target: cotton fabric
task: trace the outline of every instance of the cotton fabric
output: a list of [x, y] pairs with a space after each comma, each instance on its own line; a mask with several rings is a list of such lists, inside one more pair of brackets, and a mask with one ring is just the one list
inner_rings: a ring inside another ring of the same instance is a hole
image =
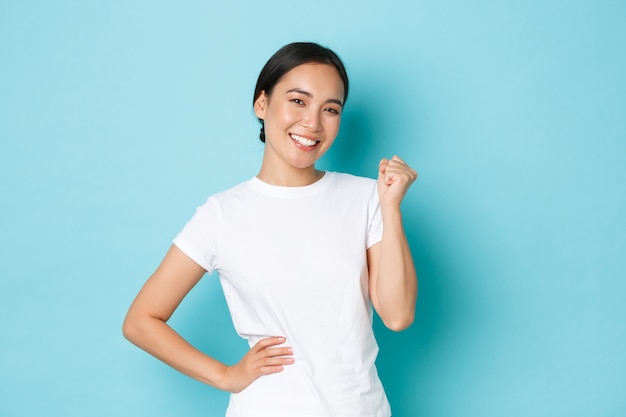
[[378, 348], [372, 329], [372, 308], [368, 292], [367, 249], [382, 239], [382, 223], [375, 180], [341, 173], [328, 172], [316, 183], [302, 187], [284, 187], [269, 185], [255, 177], [228, 190], [209, 197], [174, 240], [174, 244], [209, 273], [217, 270], [237, 333], [252, 345], [269, 336], [285, 336], [294, 353], [295, 364], [285, 366], [284, 372], [260, 377], [241, 393], [231, 394], [227, 417], [390, 417], [389, 405], [375, 367]]

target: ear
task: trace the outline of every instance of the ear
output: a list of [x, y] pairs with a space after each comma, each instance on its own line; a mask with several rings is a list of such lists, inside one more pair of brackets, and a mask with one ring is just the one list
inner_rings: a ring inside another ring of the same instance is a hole
[[255, 100], [254, 105], [254, 112], [258, 119], [265, 119], [265, 115], [267, 106], [269, 100], [267, 94], [263, 91], [262, 91], [258, 98]]

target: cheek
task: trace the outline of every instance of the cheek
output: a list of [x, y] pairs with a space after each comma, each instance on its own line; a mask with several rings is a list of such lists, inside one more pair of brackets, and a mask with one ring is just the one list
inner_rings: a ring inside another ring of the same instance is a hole
[[295, 122], [299, 119], [298, 112], [293, 109], [288, 107], [289, 106], [285, 106], [277, 110], [274, 116], [277, 121], [282, 124], [287, 124], [285, 125], [291, 124]]
[[341, 119], [340, 117], [333, 117], [330, 121], [329, 119], [328, 127], [329, 131], [333, 131], [335, 135], [338, 134], [338, 133], [340, 129]]

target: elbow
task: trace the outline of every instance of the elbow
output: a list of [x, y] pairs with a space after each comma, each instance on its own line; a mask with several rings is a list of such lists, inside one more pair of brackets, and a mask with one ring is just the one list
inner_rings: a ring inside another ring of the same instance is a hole
[[133, 318], [133, 316], [129, 314], [126, 317], [122, 325], [122, 333], [125, 338], [133, 344], [137, 344], [137, 340], [142, 332], [141, 331], [141, 327], [137, 320]]
[[127, 316], [124, 321], [122, 325], [122, 333], [125, 338], [131, 342], [135, 333], [135, 329], [134, 326], [128, 316]]
[[143, 348], [143, 346], [151, 340], [152, 336], [157, 328], [154, 326], [165, 322], [164, 320], [150, 315], [143, 312], [130, 309], [122, 325], [122, 333], [125, 338], [136, 346]]
[[414, 323], [415, 317], [415, 310], [416, 306], [415, 304], [416, 298], [414, 298], [403, 306], [390, 309], [376, 309], [385, 326], [389, 329], [395, 332], [399, 332], [407, 329]]
[[389, 329], [395, 332], [399, 332], [407, 329], [413, 324], [414, 320], [414, 314], [409, 314], [407, 315], [387, 320], [383, 320], [384, 325]]

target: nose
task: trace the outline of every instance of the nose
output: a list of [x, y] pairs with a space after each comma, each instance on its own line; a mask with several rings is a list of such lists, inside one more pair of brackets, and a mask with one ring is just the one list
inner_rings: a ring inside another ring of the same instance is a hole
[[321, 118], [319, 112], [311, 108], [307, 113], [303, 122], [304, 126], [311, 131], [315, 132], [321, 130], [322, 127], [321, 122]]

